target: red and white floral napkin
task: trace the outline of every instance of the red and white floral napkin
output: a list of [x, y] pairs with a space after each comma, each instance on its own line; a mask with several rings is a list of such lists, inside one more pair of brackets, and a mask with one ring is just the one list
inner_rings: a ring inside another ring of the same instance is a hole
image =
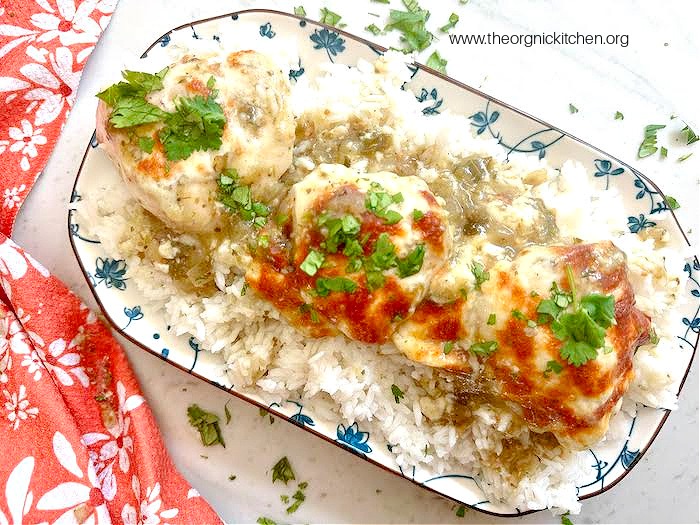
[[129, 523], [219, 523], [218, 516], [174, 468], [124, 353], [107, 328], [73, 293], [9, 238], [19, 208], [46, 163], [74, 101], [82, 69], [115, 8], [117, 0], [11, 0], [0, 3], [0, 273], [0, 525], [14, 523]]

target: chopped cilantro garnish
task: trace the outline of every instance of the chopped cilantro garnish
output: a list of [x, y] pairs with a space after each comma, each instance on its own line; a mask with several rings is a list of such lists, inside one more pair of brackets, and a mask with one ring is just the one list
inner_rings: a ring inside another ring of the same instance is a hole
[[283, 456], [273, 467], [272, 474], [272, 479], [273, 483], [278, 480], [282, 481], [285, 485], [291, 480], [295, 480], [295, 475], [293, 470], [287, 457]]
[[362, 267], [362, 260], [358, 257], [351, 257], [345, 269], [346, 273], [355, 273], [359, 271]]
[[139, 137], [138, 142], [138, 147], [143, 151], [148, 154], [152, 153], [153, 148], [155, 144], [155, 139], [148, 137]]
[[366, 266], [370, 271], [377, 270], [385, 270], [389, 269], [395, 265], [397, 261], [396, 256], [395, 247], [391, 241], [389, 235], [384, 232], [379, 235], [375, 244], [374, 252], [371, 254], [366, 262]]
[[303, 262], [300, 264], [300, 269], [310, 276], [314, 276], [320, 268], [325, 260], [325, 255], [322, 253], [315, 250], [310, 250]]
[[486, 341], [473, 344], [469, 347], [469, 351], [473, 352], [474, 354], [488, 357], [495, 352], [498, 348], [498, 343], [495, 341]]
[[421, 211], [417, 209], [414, 209], [412, 213], [413, 220], [416, 222], [420, 221], [424, 216], [424, 213]]
[[554, 360], [551, 360], [547, 362], [547, 366], [544, 373], [545, 377], [547, 377], [550, 372], [554, 372], [556, 374], [560, 374], [563, 369], [563, 367], [558, 361]]
[[320, 297], [328, 296], [331, 292], [354, 293], [357, 288], [357, 284], [352, 280], [342, 277], [333, 277], [329, 278], [318, 278], [316, 281], [316, 291]]
[[386, 224], [395, 224], [401, 220], [401, 215], [397, 212], [388, 208], [393, 204], [402, 202], [403, 196], [399, 193], [392, 196], [384, 190], [382, 186], [377, 183], [372, 183], [370, 191], [367, 194], [365, 203], [366, 209], [375, 215], [385, 220]]
[[376, 290], [380, 288], [384, 285], [385, 281], [385, 277], [381, 271], [367, 271], [366, 274], [367, 286], [370, 291]]
[[399, 404], [400, 400], [404, 398], [404, 393], [396, 384], [392, 384], [391, 387], [391, 391], [394, 397], [396, 403]]
[[389, 21], [384, 30], [395, 30], [401, 32], [401, 41], [403, 45], [402, 52], [407, 53], [415, 51], [421, 51], [427, 48], [431, 43], [433, 36], [426, 28], [426, 22], [429, 17], [429, 12], [419, 8], [416, 0], [404, 0], [404, 4], [409, 11], [390, 10]]
[[574, 114], [579, 112], [578, 108], [572, 104], [570, 102], [569, 104], [569, 110], [571, 114]]
[[616, 111], [614, 118], [616, 120], [624, 120], [624, 116], [620, 111]]
[[405, 258], [399, 258], [396, 260], [398, 273], [401, 278], [404, 278], [418, 273], [422, 267], [425, 253], [425, 245], [419, 243]]
[[282, 225], [287, 222], [288, 218], [289, 218], [288, 215], [284, 214], [278, 214], [275, 218], [275, 223], [278, 225]]
[[572, 521], [569, 518], [569, 513], [567, 510], [567, 512], [561, 515], [561, 524], [564, 525], [574, 525]]
[[333, 26], [338, 27], [343, 27], [347, 24], [341, 24], [339, 23], [342, 17], [338, 14], [324, 7], [320, 9], [321, 16], [319, 21], [324, 24]]
[[455, 343], [453, 342], [455, 341], [448, 341], [443, 344], [443, 351], [446, 355], [450, 353], [453, 349]]
[[304, 17], [306, 16], [306, 12], [303, 6], [298, 6], [294, 7], [294, 13], [295, 15]]
[[211, 446], [217, 444], [221, 444], [225, 449], [225, 443], [222, 436], [219, 424], [219, 418], [216, 414], [203, 410], [197, 404], [193, 404], [188, 407], [187, 412], [190, 425], [199, 431], [202, 444], [206, 446]]
[[269, 236], [266, 234], [264, 234], [259, 236], [257, 240], [258, 246], [266, 250], [269, 246]]
[[235, 211], [239, 214], [241, 218], [247, 221], [252, 221], [254, 226], [261, 227], [265, 225], [266, 219], [270, 212], [269, 207], [261, 202], [253, 201], [250, 186], [237, 186], [237, 174], [235, 170], [230, 169], [221, 174], [218, 181], [218, 200], [223, 204], [231, 211]]
[[519, 310], [515, 309], [511, 311], [511, 316], [516, 319], [522, 321], [527, 321], [527, 317]]
[[358, 219], [351, 215], [346, 215], [341, 218], [330, 217], [328, 214], [322, 214], [318, 219], [318, 224], [325, 239], [320, 245], [329, 253], [337, 253], [341, 245], [345, 245], [357, 236], [360, 230], [360, 223]]
[[487, 325], [493, 326], [496, 322], [496, 315], [495, 313], [491, 313], [488, 318], [487, 323]]
[[686, 123], [686, 127], [682, 128], [681, 133], [684, 133], [686, 136], [686, 145], [690, 145], [699, 140], [700, 140], [700, 138]]
[[658, 344], [659, 340], [659, 338], [656, 332], [652, 327], [649, 331], [649, 342], [654, 345]]
[[656, 145], [657, 141], [657, 131], [666, 127], [665, 125], [659, 125], [653, 124], [645, 126], [644, 134], [644, 138], [638, 149], [638, 157], [643, 158], [647, 157], [655, 153], [658, 149]]
[[471, 267], [471, 271], [475, 279], [475, 289], [481, 291], [481, 285], [490, 278], [489, 272], [484, 270], [484, 266], [480, 263], [474, 260]]
[[365, 30], [371, 33], [376, 36], [380, 34], [381, 33], [381, 29], [373, 23], [365, 27]]
[[465, 508], [463, 505], [461, 505], [457, 508], [456, 512], [456, 516], [462, 518], [464, 518], [466, 509]]
[[688, 159], [693, 153], [692, 152], [679, 157], [677, 160], [678, 162], [682, 162]]
[[449, 32], [449, 30], [455, 27], [459, 20], [459, 16], [455, 13], [451, 13], [450, 17], [449, 15], [448, 23], [441, 27], [440, 31], [445, 33]]
[[320, 321], [319, 314], [313, 306], [307, 303], [303, 303], [299, 308], [301, 313], [308, 313], [313, 324], [318, 324]]

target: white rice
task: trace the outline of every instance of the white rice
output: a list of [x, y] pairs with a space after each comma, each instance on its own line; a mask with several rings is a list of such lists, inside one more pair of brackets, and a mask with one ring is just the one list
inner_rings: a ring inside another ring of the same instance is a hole
[[[175, 333], [194, 335], [203, 349], [223, 355], [229, 377], [238, 391], [258, 393], [270, 402], [299, 398], [319, 417], [350, 423], [357, 422], [379, 440], [394, 444], [395, 463], [405, 469], [422, 463], [438, 474], [448, 469], [477, 475], [488, 497], [498, 499], [523, 510], [542, 506], [579, 511], [574, 480], [581, 479], [589, 465], [585, 454], [552, 450], [536, 470], [514, 484], [503, 470], [483, 460], [488, 454], [500, 454], [505, 438], [527, 444], [531, 436], [527, 428], [486, 405], [475, 412], [474, 423], [459, 433], [453, 425], [429, 423], [432, 404], [445, 402], [435, 393], [448, 386], [433, 369], [406, 360], [391, 343], [378, 347], [339, 338], [308, 339], [289, 326], [269, 304], [250, 293], [240, 297], [245, 281], [238, 275], [231, 283], [230, 264], [223, 247], [215, 258], [216, 281], [221, 291], [206, 300], [180, 292], [162, 268], [129, 253], [130, 218], [139, 208], [116, 175], [110, 185], [85, 190], [79, 211], [81, 226], [102, 242], [102, 247], [110, 257], [127, 259], [129, 276], [152, 307], [159, 308]], [[651, 407], [676, 408], [676, 392], [686, 362], [673, 340], [674, 312], [684, 286], [683, 255], [630, 234], [619, 210], [616, 190], [601, 192], [592, 187], [592, 177], [581, 164], [569, 161], [558, 172], [532, 156], [512, 159], [506, 175], [523, 188], [522, 177], [536, 169], [545, 168], [547, 181], [532, 190], [555, 214], [561, 235], [591, 241], [610, 239], [627, 254], [631, 280], [639, 308], [653, 319], [660, 343], [639, 348], [634, 358], [635, 378], [625, 397], [622, 411], [612, 420], [610, 434], [619, 433], [634, 412], [637, 402]], [[471, 129], [468, 118], [446, 112], [426, 118], [412, 93], [399, 89], [409, 74], [402, 59], [390, 60], [384, 74], [375, 74], [373, 65], [361, 61], [356, 68], [330, 64], [322, 76], [312, 79], [304, 74], [293, 87], [293, 106], [299, 116], [322, 115], [326, 123], [345, 122], [351, 114], [370, 121], [388, 113], [395, 147], [431, 145], [442, 154], [458, 156], [478, 153], [503, 160], [504, 150], [497, 142], [454, 131]], [[313, 159], [296, 156], [297, 169], [312, 169]], [[390, 390], [395, 383], [406, 395], [397, 405]], [[436, 173], [428, 167], [418, 173], [428, 181]], [[498, 255], [497, 247], [486, 245], [480, 248]]]

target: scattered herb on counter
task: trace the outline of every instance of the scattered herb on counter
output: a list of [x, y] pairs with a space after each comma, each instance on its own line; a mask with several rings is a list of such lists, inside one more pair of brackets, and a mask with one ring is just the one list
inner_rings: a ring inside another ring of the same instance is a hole
[[484, 270], [484, 266], [480, 263], [474, 260], [471, 267], [471, 271], [475, 279], [475, 289], [481, 291], [481, 285], [485, 282], [490, 278], [489, 272]]
[[457, 508], [456, 512], [456, 516], [462, 518], [464, 518], [466, 509], [465, 508], [463, 505], [461, 505]]
[[443, 351], [446, 356], [448, 354], [453, 350], [454, 346], [454, 341], [448, 341], [443, 344]]
[[614, 118], [616, 120], [624, 120], [624, 115], [620, 111], [616, 111]]
[[563, 369], [563, 367], [558, 361], [554, 360], [551, 360], [547, 362], [546, 370], [545, 368], [544, 376], [547, 377], [550, 372], [554, 372], [556, 374], [560, 374]]
[[496, 322], [496, 315], [495, 313], [491, 313], [488, 318], [487, 323], [487, 325], [493, 326]]
[[308, 482], [303, 482], [298, 485], [297, 491], [291, 496], [294, 501], [291, 506], [286, 509], [287, 514], [291, 514], [297, 511], [299, 507], [306, 499], [304, 491], [308, 486]]
[[404, 393], [396, 384], [392, 384], [391, 389], [391, 391], [394, 397], [396, 404], [399, 404], [400, 400], [404, 398]]
[[281, 503], [288, 504], [289, 502], [289, 496], [284, 494], [280, 495], [280, 497]]
[[219, 418], [216, 414], [203, 410], [197, 404], [193, 404], [188, 407], [187, 412], [190, 425], [199, 431], [202, 444], [206, 446], [211, 446], [217, 444], [221, 444], [225, 449], [225, 444], [221, 432], [219, 424]]
[[693, 153], [692, 152], [687, 154], [686, 154], [682, 156], [677, 159], [678, 162], [682, 162], [688, 159]]
[[574, 525], [572, 521], [569, 518], [569, 513], [567, 510], [567, 512], [561, 515], [561, 524], [564, 525]]
[[659, 152], [660, 150], [660, 158], [667, 158], [668, 152], [667, 148], [663, 146], [661, 146]]
[[657, 150], [657, 131], [666, 127], [665, 125], [650, 124], [646, 126], [644, 130], [644, 138], [638, 149], [638, 158], [644, 158], [654, 154]]
[[390, 0], [371, 0], [372, 2], [384, 4], [389, 4], [390, 2]]
[[269, 411], [264, 408], [260, 408], [259, 411], [259, 413], [260, 417], [264, 418], [264, 417], [269, 415], [269, 419], [271, 425], [272, 424], [274, 423], [274, 419], [273, 415], [269, 413]]
[[454, 28], [457, 23], [459, 22], [459, 16], [455, 13], [451, 13], [450, 17], [449, 15], [448, 23], [441, 27], [440, 26], [440, 31], [446, 33], [448, 33], [450, 29]]
[[226, 402], [224, 407], [224, 411], [226, 423], [227, 425], [230, 423], [231, 419], [231, 414], [228, 408], [228, 404], [230, 401], [230, 400]]
[[686, 136], [686, 145], [690, 145], [699, 140], [700, 140], [700, 137], [686, 124], [684, 128], [681, 129], [681, 133], [684, 133]]
[[665, 197], [665, 201], [667, 205], [671, 210], [675, 210], [680, 208], [681, 207], [678, 201], [673, 197], [672, 196], [666, 195]]
[[574, 114], [579, 112], [578, 108], [572, 104], [570, 102], [569, 104], [569, 110], [571, 114]]
[[233, 480], [237, 479], [237, 476], [233, 474], [232, 474], [228, 476], [228, 480], [231, 481], [235, 481]]
[[430, 15], [429, 11], [420, 9], [415, 0], [404, 0], [403, 2], [408, 11], [403, 11], [391, 9], [390, 11], [388, 24], [384, 27], [384, 31], [395, 30], [401, 33], [401, 41], [403, 45], [402, 52], [407, 53], [415, 51], [421, 51], [427, 48], [433, 39], [433, 35], [426, 28], [426, 23]]
[[324, 24], [336, 27], [341, 28], [346, 26], [346, 24], [340, 22], [342, 16], [324, 7], [320, 9], [321, 16], [319, 21]]
[[304, 17], [306, 16], [306, 12], [303, 6], [298, 6], [294, 7], [294, 13], [295, 15]]
[[439, 54], [438, 51], [434, 51], [427, 60], [426, 65], [434, 69], [443, 74], [446, 74], [446, 70], [447, 60], [443, 59]]
[[282, 481], [286, 485], [291, 480], [296, 480], [295, 475], [287, 457], [283, 456], [273, 467], [272, 476], [273, 483], [278, 480]]
[[274, 521], [266, 517], [258, 517], [256, 521], [257, 525], [276, 525], [278, 524]]
[[494, 353], [498, 348], [498, 343], [495, 341], [486, 341], [484, 342], [474, 343], [469, 347], [469, 351], [473, 352], [474, 354], [487, 357]]
[[365, 30], [371, 33], [376, 36], [380, 34], [382, 30], [375, 24], [373, 23], [365, 27]]

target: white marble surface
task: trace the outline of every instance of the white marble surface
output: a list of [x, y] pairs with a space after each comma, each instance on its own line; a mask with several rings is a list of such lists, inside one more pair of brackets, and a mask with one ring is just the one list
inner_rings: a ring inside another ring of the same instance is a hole
[[[699, 41], [696, 33], [700, 10], [696, 1], [642, 2], [530, 2], [473, 0], [463, 7], [457, 0], [430, 4], [433, 28], [443, 24], [452, 10], [460, 14], [459, 32], [530, 32], [557, 31], [629, 34], [630, 46], [521, 47], [517, 46], [451, 46], [445, 35], [434, 45], [448, 61], [448, 74], [570, 132], [633, 164], [680, 201], [679, 219], [698, 244], [700, 143], [695, 145], [695, 155], [682, 164], [674, 160], [687, 151], [679, 145], [680, 119], [668, 121], [673, 112], [700, 128], [700, 105], [697, 101]], [[262, 514], [283, 522], [289, 519], [279, 498], [283, 487], [272, 485], [269, 470], [279, 457], [288, 455], [299, 477], [310, 482], [307, 499], [292, 519], [301, 522], [426, 522], [495, 523], [505, 521], [468, 510], [464, 519], [455, 516], [453, 504], [373, 466], [286, 423], [259, 418], [257, 409], [189, 376], [125, 342], [127, 351], [177, 466], [227, 522], [252, 522]], [[66, 225], [66, 207], [74, 176], [94, 126], [95, 92], [130, 59], [170, 28], [192, 20], [252, 7], [290, 10], [301, 2], [121, 0], [113, 21], [89, 62], [74, 108], [48, 166], [20, 213], [14, 237], [91, 305], [95, 305], [69, 247]], [[577, 523], [648, 522], [698, 522], [698, 369], [696, 361], [680, 399], [680, 409], [672, 414], [649, 452], [627, 478], [609, 492], [585, 502]], [[234, 420], [223, 429], [228, 447], [204, 448], [186, 420], [186, 406], [193, 402], [223, 414], [224, 403], [228, 401]], [[348, 30], [372, 38], [363, 28], [373, 22], [380, 25], [388, 6], [368, 1], [308, 1], [302, 3], [313, 18], [322, 4], [342, 14]], [[635, 159], [644, 124], [663, 123], [670, 125], [659, 141], [669, 146], [669, 159]], [[528, 523], [560, 521], [546, 512], [511, 520]], [[626, 115], [623, 121], [612, 120], [617, 109]], [[388, 36], [374, 39], [385, 44], [396, 43]], [[580, 108], [578, 114], [569, 114], [569, 102]]]

